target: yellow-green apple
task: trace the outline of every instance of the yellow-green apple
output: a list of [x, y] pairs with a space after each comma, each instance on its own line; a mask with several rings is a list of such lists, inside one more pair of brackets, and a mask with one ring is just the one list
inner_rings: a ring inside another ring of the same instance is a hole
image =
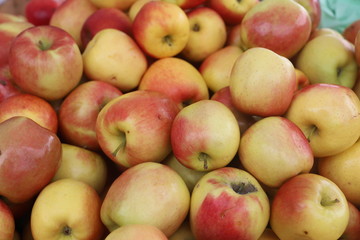
[[312, 31], [312, 32], [309, 38], [309, 41], [316, 37], [324, 35], [331, 35], [335, 37], [344, 38], [343, 35], [334, 29], [326, 27], [321, 27], [323, 28], [318, 28]]
[[23, 31], [14, 39], [10, 48], [9, 59], [9, 68], [14, 81], [22, 90], [29, 93], [43, 98], [50, 101], [60, 99], [66, 95], [79, 84], [83, 73], [83, 65], [82, 56], [79, 48], [72, 37], [65, 31], [57, 27], [45, 25], [43, 26], [37, 26], [29, 28]]
[[62, 100], [58, 113], [59, 132], [63, 142], [83, 147], [90, 150], [96, 151], [101, 150], [95, 132], [95, 128], [97, 117], [101, 109], [111, 100], [123, 94], [119, 89], [107, 82], [94, 80], [85, 82], [79, 85]]
[[145, 55], [134, 40], [127, 34], [117, 29], [110, 29], [104, 29], [98, 32], [87, 45], [83, 53], [84, 74], [90, 79], [104, 81], [109, 83], [120, 89], [121, 91], [126, 92], [133, 90], [138, 86], [142, 76], [146, 70], [148, 66], [147, 60]]
[[125, 225], [116, 229], [110, 233], [106, 236], [105, 240], [140, 240], [138, 239], [145, 240], [168, 240], [168, 239], [164, 233], [156, 227], [151, 225], [145, 224], [128, 224], [130, 225]]
[[240, 0], [242, 1], [235, 0], [237, 1], [231, 0], [209, 0], [208, 3], [209, 7], [213, 9], [221, 15], [227, 25], [236, 25], [241, 23], [246, 13], [254, 6], [261, 1], [257, 0]]
[[360, 177], [358, 171], [360, 168], [360, 141], [357, 142], [347, 149], [337, 154], [330, 156], [318, 159], [318, 170], [319, 174], [329, 179], [338, 185], [345, 195], [347, 199], [352, 203], [359, 207], [360, 205], [360, 194], [358, 190], [360, 186]]
[[133, 35], [136, 41], [145, 53], [151, 57], [156, 58], [172, 57], [180, 53], [185, 47], [189, 39], [190, 33], [190, 23], [185, 11], [175, 4], [163, 1], [150, 1], [142, 6], [138, 13], [137, 13], [132, 25]]
[[277, 192], [271, 204], [270, 224], [271, 228], [280, 239], [339, 239], [346, 228], [349, 220], [349, 208], [346, 198], [343, 193], [334, 182], [320, 175], [311, 173], [305, 173], [293, 177], [284, 183]]
[[295, 1], [291, 0], [273, 0], [271, 1], [261, 1], [249, 10], [245, 15], [241, 23], [241, 31], [240, 31], [242, 42], [246, 48], [259, 47], [263, 47], [269, 49], [286, 58], [290, 58], [300, 51], [305, 44], [307, 42], [311, 32], [312, 26], [311, 20], [307, 10]]
[[87, 0], [95, 6], [100, 9], [103, 8], [115, 8], [119, 9], [123, 11], [127, 11], [131, 6], [131, 5], [137, 1], [138, 0], [105, 0], [107, 1], [99, 0]]
[[17, 116], [23, 116], [27, 117], [31, 119], [41, 126], [51, 131], [56, 134], [58, 129], [58, 118], [57, 114], [55, 110], [50, 103], [41, 98], [31, 94], [21, 93], [7, 98], [0, 103], [0, 123], [12, 117]]
[[130, 7], [127, 13], [127, 14], [131, 20], [132, 21], [134, 20], [137, 14], [143, 6], [147, 3], [151, 1], [161, 1], [159, 0], [136, 0]]
[[165, 160], [161, 162], [163, 164], [168, 166], [177, 172], [182, 178], [186, 184], [191, 193], [198, 180], [208, 172], [204, 171], [198, 171], [184, 166], [172, 153], [167, 156]]
[[11, 240], [14, 238], [15, 232], [15, 219], [9, 207], [4, 201], [0, 199], [0, 240]]
[[297, 90], [296, 76], [294, 67], [290, 60], [282, 56], [271, 50], [260, 47], [254, 47], [243, 52], [236, 60], [230, 75], [230, 81], [229, 86], [232, 99], [234, 106], [240, 111], [250, 115], [255, 115], [263, 117], [284, 114], [291, 102], [295, 91]]
[[198, 63], [202, 61], [211, 54], [219, 50], [224, 46], [226, 42], [227, 34], [225, 23], [221, 16], [217, 12], [211, 8], [207, 7], [200, 7], [191, 10], [187, 12], [187, 16], [189, 20], [190, 27], [190, 31], [189, 38], [184, 48], [181, 52], [181, 56], [185, 59], [190, 62]]
[[107, 177], [107, 167], [105, 158], [97, 152], [91, 151], [74, 145], [66, 144], [62, 143], [62, 156], [60, 165], [56, 173], [52, 179], [52, 181], [55, 181], [66, 178], [69, 178], [81, 181], [86, 183], [92, 187], [96, 190], [98, 194], [101, 194], [104, 189], [106, 183]]
[[27, 21], [26, 17], [20, 14], [18, 14], [7, 12], [0, 12], [0, 23], [11, 22], [27, 22]]
[[1, 44], [0, 53], [0, 67], [3, 67], [8, 65], [8, 61], [9, 53], [12, 42], [18, 34], [19, 34], [24, 30], [28, 28], [33, 27], [33, 24], [30, 23], [25, 21], [18, 21], [14, 22], [8, 22], [0, 23], [0, 46]]
[[321, 9], [321, 5], [319, 0], [294, 0], [306, 9], [310, 17], [312, 26], [312, 31], [316, 30], [320, 26], [320, 22], [322, 15]]
[[172, 169], [164, 164], [152, 162], [145, 162], [132, 167], [126, 170], [117, 178], [112, 183], [103, 201], [101, 209], [101, 219], [110, 232], [129, 224], [146, 224], [154, 226], [158, 228], [168, 237], [174, 233], [180, 226], [185, 219], [188, 213], [190, 205], [190, 193], [183, 179]]
[[100, 197], [94, 189], [86, 183], [72, 179], [62, 179], [49, 184], [40, 192], [35, 201], [32, 209], [30, 218], [31, 224], [31, 231], [34, 239], [41, 239], [56, 240], [54, 239], [98, 240], [102, 239], [105, 228], [101, 221], [100, 215], [101, 201]]
[[201, 6], [205, 3], [206, 3], [206, 0], [161, 0], [168, 2], [173, 3], [186, 10], [194, 8]]
[[123, 11], [119, 9], [115, 8], [102, 8], [97, 10], [88, 17], [84, 23], [81, 30], [81, 36], [80, 34], [82, 46], [85, 48], [90, 40], [101, 30], [107, 28], [113, 28], [122, 31], [130, 36], [132, 35], [132, 31], [131, 26], [132, 26], [132, 22], [129, 16]]
[[304, 72], [296, 68], [295, 69], [296, 76], [297, 88], [298, 90], [304, 88], [304, 87], [309, 85], [310, 84], [310, 80], [309, 79], [305, 74]]
[[84, 23], [88, 17], [98, 9], [95, 5], [94, 5], [88, 0], [67, 0], [55, 9], [50, 19], [49, 25], [58, 27], [64, 30], [69, 33], [77, 44], [82, 51], [84, 48], [81, 42], [81, 30]]
[[181, 225], [176, 231], [175, 233], [171, 235], [168, 239], [171, 240], [196, 240], [191, 230], [190, 223], [188, 219], [185, 219], [183, 223]]
[[203, 77], [209, 89], [214, 93], [223, 88], [229, 86], [230, 80], [231, 71], [236, 60], [243, 52], [238, 46], [230, 45], [222, 48], [214, 52], [209, 55], [202, 61], [200, 67], [199, 65], [199, 70]]
[[209, 171], [223, 167], [229, 164], [235, 156], [238, 150], [240, 142], [240, 129], [236, 118], [229, 108], [220, 102], [213, 100], [202, 100], [182, 108], [173, 121], [171, 129], [171, 141], [172, 151], [175, 157], [186, 167], [199, 171]]
[[258, 240], [279, 240], [279, 239], [276, 235], [271, 228], [267, 227], [259, 238]]
[[34, 121], [26, 117], [17, 116], [0, 123], [0, 162], [1, 166], [0, 171], [0, 194], [11, 202], [20, 203], [28, 201], [38, 193], [47, 185], [55, 174], [59, 166], [61, 159], [61, 143], [56, 134], [34, 122]]
[[360, 31], [359, 31], [356, 37], [354, 45], [355, 57], [356, 61], [358, 66], [360, 66]]
[[[327, 83], [336, 84], [352, 88], [354, 86], [357, 76], [357, 65], [356, 63], [354, 46], [349, 42], [343, 38], [325, 34], [314, 38], [307, 42], [296, 58], [295, 65], [296, 68], [304, 72], [309, 79], [310, 83]], [[318, 64], [320, 60], [321, 64]]]
[[324, 157], [337, 154], [352, 146], [358, 139], [360, 135], [360, 101], [354, 91], [349, 88], [343, 86], [330, 84], [312, 84], [303, 88], [296, 93], [287, 112], [284, 116], [297, 125], [303, 132], [308, 140], [313, 151], [314, 157]]
[[[287, 180], [296, 175], [310, 172], [313, 165], [314, 159], [310, 145], [305, 136], [299, 127], [289, 120], [280, 116], [271, 116], [262, 119], [253, 124], [242, 134], [239, 150], [239, 156], [242, 166], [262, 183], [269, 187], [278, 188]], [[281, 168], [275, 168], [275, 166], [281, 166]]]
[[127, 168], [143, 162], [148, 162], [152, 161], [157, 162], [163, 161], [171, 151], [170, 133], [172, 124], [175, 117], [178, 113], [179, 109], [175, 102], [164, 94], [153, 91], [136, 90], [122, 95], [113, 99], [104, 106], [99, 113], [97, 119], [95, 129], [98, 141], [101, 148], [106, 155], [120, 166]]
[[240, 126], [240, 131], [241, 133], [245, 132], [247, 128], [249, 128], [252, 124], [256, 122], [256, 119], [252, 116], [245, 114], [241, 112], [236, 108], [232, 102], [229, 85], [217, 91], [211, 96], [211, 100], [219, 101], [229, 108], [231, 110], [238, 122], [239, 128]]
[[198, 69], [188, 62], [180, 58], [174, 57], [159, 59], [152, 63], [145, 72], [140, 82], [139, 87], [140, 90], [144, 90], [157, 91], [165, 94], [173, 99], [179, 107], [181, 107], [189, 105], [200, 100], [209, 99], [209, 91], [205, 81]]
[[347, 226], [341, 237], [338, 239], [345, 240], [356, 240], [359, 238], [360, 234], [360, 212], [358, 208], [355, 205], [348, 201], [349, 211], [349, 221]]
[[37, 26], [40, 25], [48, 25], [52, 16], [55, 11], [65, 0], [31, 0], [26, 3], [24, 11], [24, 16], [26, 17], [27, 21]]
[[21, 93], [20, 89], [14, 84], [9, 70], [9, 66], [7, 64], [6, 66], [0, 67], [0, 103], [6, 99], [7, 98]]
[[245, 171], [237, 168], [229, 167], [224, 167], [210, 172], [200, 179], [191, 195], [190, 216], [190, 223], [193, 234], [197, 240], [218, 240], [241, 239], [258, 239], [265, 229], [269, 220], [270, 208], [269, 199], [259, 183], [252, 175]]
[[342, 33], [342, 35], [345, 39], [354, 44], [355, 44], [355, 41], [357, 34], [360, 30], [360, 19], [356, 19], [358, 20], [354, 20], [351, 24], [346, 27]]

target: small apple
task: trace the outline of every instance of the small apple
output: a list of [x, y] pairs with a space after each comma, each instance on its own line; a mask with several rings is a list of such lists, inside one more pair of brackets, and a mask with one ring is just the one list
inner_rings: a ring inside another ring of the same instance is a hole
[[27, 20], [28, 21], [36, 26], [43, 25], [48, 25], [52, 16], [55, 11], [65, 0], [31, 0], [27, 2], [25, 6], [25, 10], [24, 14]]
[[348, 201], [349, 209], [349, 221], [347, 226], [345, 230], [340, 239], [345, 240], [356, 240], [359, 238], [360, 234], [360, 212], [358, 208], [355, 205]]
[[190, 216], [190, 223], [193, 234], [197, 240], [218, 240], [241, 239], [258, 239], [265, 229], [269, 221], [270, 207], [268, 197], [258, 182], [252, 175], [245, 171], [237, 168], [225, 167], [210, 172], [200, 179], [191, 195]]
[[151, 225], [143, 224], [128, 224], [130, 225], [125, 225], [116, 229], [110, 233], [109, 234], [105, 239], [106, 240], [140, 240], [138, 239], [145, 240], [168, 240], [168, 239], [165, 234], [156, 227]]
[[185, 183], [182, 179], [174, 170], [167, 166], [160, 163], [150, 162], [145, 162], [132, 167], [124, 171], [111, 185], [103, 201], [101, 209], [101, 219], [106, 226], [111, 232], [117, 229], [130, 224], [146, 224], [154, 226], [161, 230], [167, 237], [171, 236], [180, 226], [185, 219], [188, 213], [190, 205], [190, 193]]
[[9, 68], [14, 81], [23, 91], [43, 98], [50, 101], [60, 99], [66, 95], [80, 82], [83, 72], [83, 64], [80, 50], [71, 36], [63, 30], [57, 27], [45, 25], [43, 26], [37, 26], [29, 28], [20, 33], [14, 40], [11, 46], [9, 56]]
[[337, 185], [328, 179], [317, 174], [309, 173], [305, 173], [296, 176], [285, 182], [278, 190], [271, 204], [270, 225], [275, 234], [281, 239], [339, 239], [348, 224], [349, 218], [349, 209], [347, 201], [344, 195]]
[[190, 33], [190, 23], [185, 11], [175, 4], [162, 1], [150, 1], [144, 5], [137, 14], [132, 24], [133, 34], [136, 41], [146, 54], [154, 58], [172, 57], [180, 53], [185, 47], [189, 39]]
[[100, 216], [101, 201], [99, 196], [94, 189], [84, 182], [72, 179], [62, 179], [49, 184], [40, 192], [35, 201], [32, 209], [30, 218], [31, 224], [31, 231], [34, 239], [46, 239], [50, 240], [61, 239], [82, 239], [101, 240], [105, 228], [101, 221]]
[[241, 50], [246, 50], [246, 47], [244, 47], [242, 42], [240, 33], [241, 31], [241, 22], [240, 24], [229, 26], [227, 26], [227, 35], [226, 46], [233, 45], [239, 47], [240, 47]]
[[0, 240], [11, 240], [14, 238], [15, 234], [15, 220], [10, 208], [9, 207], [4, 201], [0, 199]]
[[0, 103], [9, 97], [16, 95], [21, 93], [20, 89], [16, 86], [14, 85], [9, 69], [8, 65], [7, 65], [3, 67], [0, 67]]

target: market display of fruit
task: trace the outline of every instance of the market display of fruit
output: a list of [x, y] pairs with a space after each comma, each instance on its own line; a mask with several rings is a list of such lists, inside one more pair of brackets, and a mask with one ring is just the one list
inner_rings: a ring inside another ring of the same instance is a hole
[[0, 11], [0, 240], [50, 240], [55, 239], [90, 240], [289, 240], [360, 240], [360, 16], [342, 31], [321, 26], [322, 4], [317, 0], [64, 0], [29, 0], [4, 4]]

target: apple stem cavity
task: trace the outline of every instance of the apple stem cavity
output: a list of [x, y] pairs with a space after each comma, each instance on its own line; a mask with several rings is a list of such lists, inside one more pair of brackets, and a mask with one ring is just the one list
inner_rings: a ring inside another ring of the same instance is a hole
[[231, 186], [234, 191], [239, 194], [244, 195], [249, 193], [256, 192], [258, 191], [256, 187], [252, 184], [250, 183], [246, 183], [242, 182], [240, 183], [231, 183]]
[[172, 47], [173, 43], [172, 37], [169, 35], [167, 35], [163, 37], [163, 42], [165, 43], [170, 47]]
[[68, 226], [67, 225], [63, 227], [62, 232], [63, 234], [67, 236], [71, 235], [72, 231], [72, 229]]
[[52, 45], [48, 42], [41, 40], [38, 41], [38, 46], [40, 50], [44, 51], [48, 50], [51, 46]]
[[316, 134], [318, 128], [314, 125], [313, 125], [310, 130], [309, 135], [307, 137], [308, 142], [312, 141], [309, 139], [315, 134]]
[[207, 170], [208, 168], [208, 159], [210, 158], [208, 154], [201, 152], [198, 157], [199, 162], [200, 161], [203, 161], [204, 163], [204, 167], [203, 165], [204, 170]]
[[334, 205], [335, 204], [340, 202], [340, 200], [336, 198], [335, 199], [331, 199], [328, 197], [323, 197], [320, 202], [321, 205], [325, 207]]
[[200, 30], [200, 28], [199, 23], [198, 25], [197, 23], [193, 25], [192, 30], [195, 32], [199, 32]]
[[120, 132], [121, 137], [123, 141], [121, 141], [121, 142], [118, 146], [112, 153], [113, 156], [116, 157], [119, 151], [126, 146], [126, 136], [124, 132]]

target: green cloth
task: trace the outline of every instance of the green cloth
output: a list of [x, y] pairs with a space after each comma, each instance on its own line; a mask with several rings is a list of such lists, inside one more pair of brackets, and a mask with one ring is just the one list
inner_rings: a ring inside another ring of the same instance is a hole
[[341, 33], [345, 30], [344, 29], [356, 20], [360, 19], [360, 0], [319, 0], [321, 8], [321, 15], [322, 13], [320, 25], [319, 27], [324, 28], [324, 27], [329, 28], [336, 30]]

